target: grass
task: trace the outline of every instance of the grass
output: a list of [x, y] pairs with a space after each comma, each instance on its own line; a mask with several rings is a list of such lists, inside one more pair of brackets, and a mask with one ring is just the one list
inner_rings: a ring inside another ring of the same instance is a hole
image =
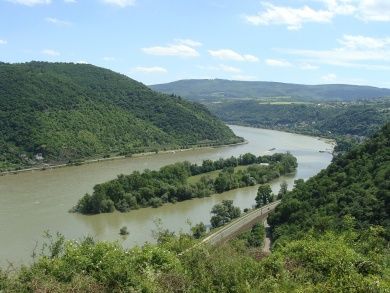
[[[210, 172], [204, 173], [189, 177], [188, 179], [188, 183], [193, 184], [195, 184], [200, 181], [201, 178], [205, 176], [208, 177], [213, 180], [217, 178], [219, 174], [222, 170], [216, 170]], [[252, 166], [257, 165], [259, 164], [253, 164], [251, 165], [238, 166], [233, 169], [236, 172], [240, 170], [245, 170], [249, 167]]]

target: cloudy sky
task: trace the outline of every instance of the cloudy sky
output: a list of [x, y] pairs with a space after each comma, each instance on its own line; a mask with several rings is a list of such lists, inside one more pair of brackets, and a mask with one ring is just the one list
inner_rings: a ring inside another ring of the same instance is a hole
[[34, 60], [73, 62], [85, 62], [111, 69], [148, 84], [160, 83], [189, 78], [218, 78], [248, 80], [262, 80], [312, 84], [337, 83], [365, 84], [390, 88], [390, 0], [302, 0], [290, 1], [226, 0], [0, 0], [0, 62], [22, 62]]

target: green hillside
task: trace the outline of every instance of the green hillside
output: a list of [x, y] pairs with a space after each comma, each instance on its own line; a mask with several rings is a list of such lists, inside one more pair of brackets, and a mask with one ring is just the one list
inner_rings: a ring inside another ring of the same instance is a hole
[[216, 79], [202, 79], [194, 80], [181, 80], [165, 84], [151, 85], [152, 89], [169, 94], [173, 93], [195, 101], [206, 101], [223, 99], [240, 99], [253, 98], [276, 97], [284, 97], [325, 100], [343, 100], [347, 101], [361, 99], [368, 99], [384, 97], [390, 97], [390, 89], [372, 87], [370, 86], [362, 86], [338, 84], [318, 85], [308, 85], [294, 84], [275, 82], [253, 81], [240, 81]]
[[366, 103], [344, 103], [339, 102], [329, 103], [272, 103], [260, 102], [256, 100], [249, 100], [245, 101], [230, 101], [219, 103], [208, 103], [207, 106], [213, 113], [224, 121], [230, 124], [246, 125], [263, 128], [268, 128], [284, 130], [313, 135], [324, 135], [328, 136], [347, 135], [362, 136], [366, 137], [370, 136], [379, 129], [385, 123], [390, 120], [390, 101], [385, 100], [381, 101]]
[[21, 64], [12, 64], [0, 63], [0, 150], [0, 170], [34, 164], [34, 155], [41, 153], [46, 162], [65, 162], [72, 160], [115, 154], [128, 154], [145, 151], [201, 145], [209, 145], [231, 143], [239, 141], [232, 131], [216, 118], [210, 114], [204, 106], [185, 101], [180, 98], [157, 93], [140, 83], [120, 74], [96, 66], [81, 64], [32, 62]]
[[353, 218], [352, 226], [362, 232], [372, 226], [380, 226], [384, 229], [382, 235], [390, 241], [390, 126], [389, 122], [380, 131], [361, 145], [355, 147], [345, 155], [336, 157], [326, 170], [321, 171], [318, 175], [310, 179], [305, 184], [302, 179], [297, 181], [294, 190], [286, 196], [274, 214], [270, 216], [269, 221], [272, 227], [274, 239], [296, 239], [302, 237], [311, 229], [320, 233], [329, 229], [339, 231], [344, 229], [343, 217], [348, 216]]

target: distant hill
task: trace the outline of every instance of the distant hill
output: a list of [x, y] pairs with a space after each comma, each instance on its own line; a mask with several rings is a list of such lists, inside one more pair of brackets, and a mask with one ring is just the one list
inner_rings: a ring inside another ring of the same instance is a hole
[[155, 92], [142, 84], [120, 74], [93, 65], [35, 62], [20, 64], [12, 64], [0, 63], [0, 169], [16, 167], [31, 164], [41, 159], [37, 154], [42, 154], [45, 161], [60, 162], [119, 153], [126, 154], [145, 151], [200, 145], [233, 143], [240, 140], [231, 130], [209, 112], [204, 106], [186, 101], [180, 98]]
[[271, 97], [287, 97], [307, 99], [332, 100], [341, 100], [350, 101], [358, 99], [372, 99], [384, 97], [390, 97], [390, 89], [367, 86], [348, 85], [340, 84], [318, 85], [305, 85], [274, 82], [252, 81], [234, 81], [218, 79], [208, 79], [198, 80], [194, 79], [192, 80], [181, 80], [164, 84], [160, 84], [149, 86], [153, 89], [165, 93], [179, 95], [194, 101], [226, 99], [258, 98]]
[[303, 102], [294, 103], [262, 102], [254, 100], [232, 100], [215, 103], [205, 103], [212, 112], [224, 121], [229, 124], [243, 125], [263, 128], [284, 130], [311, 135], [329, 136], [333, 137], [339, 135], [348, 135], [365, 137], [369, 136], [382, 127], [386, 122], [390, 121], [390, 101], [360, 103], [332, 102], [325, 103]]

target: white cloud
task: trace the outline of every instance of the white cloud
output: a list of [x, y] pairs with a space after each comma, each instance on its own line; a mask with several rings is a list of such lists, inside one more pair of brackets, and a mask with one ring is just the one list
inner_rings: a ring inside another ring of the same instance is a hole
[[255, 15], [248, 15], [244, 16], [247, 22], [255, 26], [276, 24], [277, 25], [286, 25], [289, 30], [297, 30], [301, 28], [304, 23], [308, 22], [325, 23], [330, 22], [333, 16], [333, 13], [327, 10], [315, 10], [307, 6], [304, 6], [300, 8], [295, 8], [284, 6], [277, 6], [267, 2], [262, 4], [265, 10]]
[[256, 56], [247, 54], [241, 54], [234, 51], [230, 49], [221, 49], [219, 50], [210, 50], [208, 51], [210, 55], [216, 58], [224, 60], [242, 61], [253, 62], [258, 62], [259, 60]]
[[13, 3], [18, 4], [29, 6], [33, 6], [43, 4], [51, 4], [51, 0], [8, 0], [8, 1]]
[[320, 63], [326, 63], [335, 65], [342, 64], [347, 62], [362, 61], [390, 61], [390, 51], [386, 50], [353, 50], [345, 48], [335, 48], [337, 49], [325, 50], [285, 50], [287, 53], [300, 56], [311, 59], [315, 60]]
[[381, 38], [377, 38], [358, 35], [359, 36], [344, 35], [339, 41], [341, 47], [325, 50], [295, 49], [279, 49], [279, 51], [293, 55], [299, 56], [303, 58], [302, 62], [318, 64], [325, 64], [337, 66], [357, 68], [372, 70], [388, 70], [390, 65], [390, 37]]
[[317, 0], [317, 2], [322, 2], [325, 6], [320, 9], [315, 9], [306, 5], [298, 8], [287, 6], [278, 6], [268, 2], [262, 2], [263, 10], [256, 14], [248, 15], [244, 15], [244, 19], [250, 24], [257, 26], [278, 25], [285, 25], [290, 30], [297, 30], [301, 29], [304, 23], [330, 23], [334, 17], [338, 15], [347, 16], [351, 16], [366, 21], [380, 21], [385, 22], [390, 21], [390, 0]]
[[202, 46], [202, 43], [197, 41], [195, 41], [191, 39], [175, 39], [175, 42], [185, 45], [187, 45], [191, 47], [198, 47]]
[[325, 75], [321, 77], [321, 81], [322, 80], [326, 82], [332, 82], [336, 80], [337, 76], [335, 74], [331, 73], [326, 75]]
[[346, 15], [350, 15], [355, 13], [357, 10], [356, 4], [355, 6], [356, 0], [323, 0], [323, 1], [326, 5], [328, 10], [334, 14]]
[[60, 56], [60, 52], [50, 49], [45, 49], [40, 52], [45, 55], [52, 57], [59, 56]]
[[73, 23], [66, 21], [55, 18], [51, 17], [46, 17], [45, 20], [46, 22], [59, 26], [69, 26]]
[[267, 59], [266, 58], [265, 63], [270, 66], [281, 67], [291, 67], [292, 65], [291, 63], [285, 60], [273, 59]]
[[189, 40], [176, 40], [175, 44], [170, 44], [166, 46], [157, 46], [145, 48], [142, 48], [142, 51], [147, 54], [161, 56], [168, 56], [189, 57], [197, 57], [201, 54], [193, 47], [199, 46], [200, 43], [198, 42], [193, 41], [189, 42]]
[[75, 0], [64, 0], [65, 3], [77, 3], [77, 1]]
[[377, 38], [362, 36], [360, 35], [356, 36], [348, 35], [344, 35], [342, 39], [338, 41], [344, 46], [351, 49], [365, 48], [372, 49], [378, 49], [383, 48], [388, 45], [390, 45], [390, 37], [386, 38]]
[[364, 20], [367, 21], [378, 21], [385, 22], [390, 21], [390, 1], [388, 0], [362, 0], [359, 5], [358, 8], [358, 16]]
[[7, 40], [0, 39], [0, 45], [6, 45], [8, 43]]
[[135, 5], [136, 0], [103, 0], [104, 3], [112, 5], [121, 7], [122, 8]]
[[168, 72], [165, 68], [157, 66], [149, 67], [144, 67], [141, 66], [133, 68], [133, 71], [142, 73], [151, 74], [163, 74]]

